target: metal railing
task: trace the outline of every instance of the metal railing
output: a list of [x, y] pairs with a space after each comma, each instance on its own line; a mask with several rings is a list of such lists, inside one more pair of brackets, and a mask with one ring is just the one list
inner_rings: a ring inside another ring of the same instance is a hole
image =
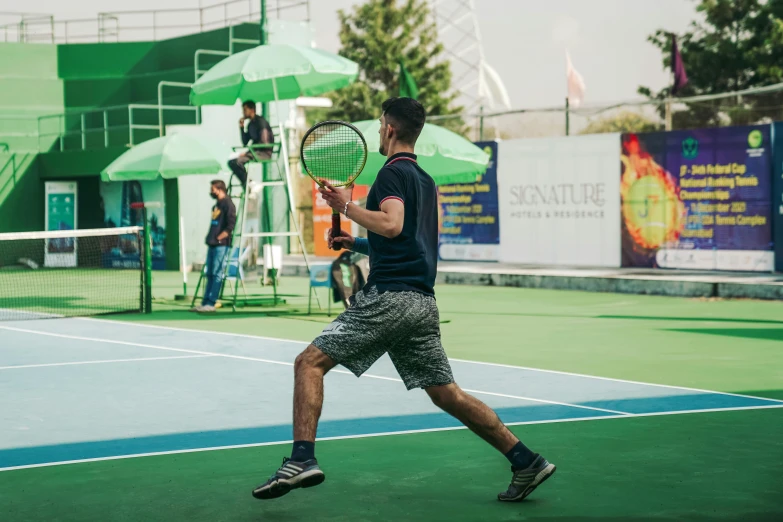
[[[5, 19], [12, 18], [14, 22], [0, 25], [0, 38], [7, 42], [81, 43], [94, 42], [152, 41], [228, 27], [243, 22], [258, 22], [260, 18], [260, 2], [256, 0], [229, 0], [224, 2], [196, 8], [162, 9], [147, 11], [118, 11], [101, 13], [95, 18], [68, 20], [56, 20], [52, 15], [21, 13], [0, 13]], [[310, 19], [309, 0], [267, 0], [267, 17], [279, 19], [283, 14], [289, 18]]]
[[[194, 59], [194, 66], [195, 76], [194, 81], [196, 81], [205, 73], [210, 69], [201, 69], [200, 61], [200, 57], [204, 55], [217, 56], [227, 57], [231, 55], [233, 50], [231, 51], [223, 51], [203, 49], [200, 49], [195, 52]], [[231, 47], [233, 48], [233, 44]]]
[[[179, 105], [131, 104], [130, 105], [107, 107], [82, 111], [75, 110], [62, 113], [38, 117], [38, 135], [39, 151], [45, 152], [49, 151], [42, 146], [42, 142], [57, 142], [59, 151], [74, 150], [85, 150], [93, 148], [107, 148], [111, 146], [121, 146], [130, 147], [164, 134], [163, 116], [165, 111], [186, 112], [194, 112], [194, 121], [185, 123], [199, 124], [200, 120], [199, 107]], [[102, 141], [94, 138], [102, 135]], [[112, 119], [121, 121], [113, 124]], [[74, 141], [78, 146], [73, 146]]]
[[[18, 174], [21, 167], [26, 162], [30, 155], [29, 151], [23, 154], [10, 151], [8, 143], [0, 143], [0, 152], [9, 153], [9, 156], [5, 162], [0, 165], [0, 203], [2, 203], [18, 181]], [[4, 180], [5, 175], [9, 168], [10, 165], [10, 175]]]

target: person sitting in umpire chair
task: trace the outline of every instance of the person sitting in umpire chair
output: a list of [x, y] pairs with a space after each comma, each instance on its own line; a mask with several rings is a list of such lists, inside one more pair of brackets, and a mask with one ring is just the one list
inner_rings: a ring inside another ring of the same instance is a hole
[[248, 150], [228, 162], [228, 166], [240, 182], [244, 190], [247, 185], [247, 173], [246, 164], [252, 161], [263, 161], [271, 158], [274, 138], [271, 127], [267, 121], [256, 112], [256, 103], [251, 100], [245, 100], [242, 105], [243, 116], [239, 121], [242, 143]]

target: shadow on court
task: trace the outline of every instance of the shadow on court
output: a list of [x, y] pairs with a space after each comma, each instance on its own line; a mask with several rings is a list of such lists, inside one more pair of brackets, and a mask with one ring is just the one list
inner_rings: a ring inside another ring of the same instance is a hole
[[450, 310], [445, 306], [440, 313], [447, 314], [478, 316], [482, 315], [489, 316], [527, 317], [546, 318], [594, 319], [628, 320], [649, 321], [674, 322], [707, 322], [726, 323], [783, 325], [783, 320], [750, 319], [742, 318], [700, 317], [681, 317], [630, 315], [594, 315], [586, 314], [582, 315], [570, 314], [548, 313], [513, 312], [503, 312], [491, 311], [487, 312]]
[[666, 331], [696, 334], [731, 337], [747, 339], [762, 340], [768, 340], [783, 341], [783, 328], [751, 329], [747, 329], [727, 328], [723, 329], [705, 328], [691, 328], [689, 329], [668, 329]]

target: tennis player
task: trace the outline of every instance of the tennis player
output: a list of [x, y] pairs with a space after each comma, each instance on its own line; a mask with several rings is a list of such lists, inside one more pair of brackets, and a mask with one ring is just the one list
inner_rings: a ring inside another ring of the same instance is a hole
[[436, 405], [457, 419], [510, 460], [513, 474], [510, 486], [497, 496], [500, 501], [521, 501], [555, 472], [555, 466], [526, 447], [501, 421], [493, 410], [461, 389], [454, 381], [449, 362], [441, 343], [439, 316], [433, 290], [437, 266], [438, 228], [438, 203], [434, 180], [417, 164], [414, 146], [425, 122], [425, 110], [419, 102], [409, 98], [392, 98], [382, 104], [380, 135], [380, 153], [388, 158], [371, 189], [364, 209], [351, 202], [351, 188], [339, 189], [327, 184], [320, 192], [328, 204], [368, 230], [368, 239], [355, 238], [344, 232], [329, 242], [331, 247], [335, 241], [354, 251], [370, 256], [370, 274], [365, 288], [356, 295], [355, 303], [326, 328], [296, 359], [294, 394], [294, 441], [292, 454], [269, 480], [252, 491], [253, 496], [260, 499], [277, 498], [296, 488], [306, 488], [321, 484], [325, 478], [314, 453], [317, 426], [323, 403], [323, 380], [326, 373], [340, 363], [359, 377], [387, 351], [407, 389], [422, 388]]

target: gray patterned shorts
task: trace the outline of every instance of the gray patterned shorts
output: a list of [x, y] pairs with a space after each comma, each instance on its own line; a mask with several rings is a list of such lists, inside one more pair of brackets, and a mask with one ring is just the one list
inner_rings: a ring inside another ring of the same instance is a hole
[[404, 292], [388, 291], [380, 294], [375, 286], [357, 293], [355, 303], [338, 317], [312, 343], [337, 363], [359, 376], [372, 366], [387, 351], [393, 363], [408, 390], [449, 384], [454, 382], [449, 362], [441, 343], [438, 309], [434, 298], [415, 292]]

